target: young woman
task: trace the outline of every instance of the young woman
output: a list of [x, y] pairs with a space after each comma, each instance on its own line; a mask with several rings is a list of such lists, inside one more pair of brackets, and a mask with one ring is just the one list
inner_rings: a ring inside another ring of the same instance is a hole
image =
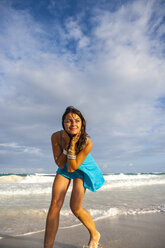
[[59, 221], [60, 210], [63, 204], [66, 193], [70, 183], [71, 179], [73, 179], [73, 187], [70, 200], [70, 207], [73, 213], [83, 224], [88, 230], [90, 234], [90, 238], [88, 246], [90, 248], [97, 248], [99, 241], [100, 237], [100, 233], [96, 229], [95, 225], [89, 213], [83, 208], [82, 204], [86, 188], [94, 192], [98, 189], [103, 185], [104, 181], [103, 175], [90, 154], [92, 147], [92, 142], [89, 138], [86, 132], [86, 122], [83, 116], [80, 111], [73, 107], [67, 107], [64, 114], [63, 113], [62, 122], [63, 130], [57, 132], [52, 135], [52, 147], [55, 161], [58, 167], [57, 173], [54, 182], [52, 192], [52, 199], [50, 207], [47, 218], [45, 236], [44, 244], [44, 248], [52, 248], [54, 243], [55, 237], [58, 229]]

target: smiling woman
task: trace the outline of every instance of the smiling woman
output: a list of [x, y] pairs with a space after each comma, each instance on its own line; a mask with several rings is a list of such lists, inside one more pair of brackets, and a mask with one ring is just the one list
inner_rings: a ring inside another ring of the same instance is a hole
[[98, 189], [103, 185], [104, 181], [103, 175], [90, 154], [92, 147], [92, 142], [88, 136], [86, 132], [86, 122], [83, 116], [80, 111], [73, 107], [68, 107], [63, 115], [62, 120], [62, 125], [64, 129], [53, 134], [52, 137], [52, 145], [54, 157], [55, 161], [58, 166], [57, 174], [54, 181], [52, 193], [52, 199], [47, 219], [45, 235], [44, 248], [52, 248], [58, 228], [59, 222], [59, 218], [60, 210], [62, 207], [66, 193], [70, 184], [71, 179], [73, 179], [73, 187], [71, 195], [70, 203], [70, 207], [75, 216], [79, 219], [88, 230], [90, 234], [89, 248], [97, 248], [99, 241], [100, 237], [100, 233], [96, 229], [95, 225], [90, 214], [82, 207], [83, 199], [85, 194], [86, 188], [94, 192]]

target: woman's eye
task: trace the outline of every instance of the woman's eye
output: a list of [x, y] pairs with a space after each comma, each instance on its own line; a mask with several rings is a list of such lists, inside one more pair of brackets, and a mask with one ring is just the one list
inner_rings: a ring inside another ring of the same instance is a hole
[[78, 120], [74, 120], [74, 121], [69, 119], [64, 122], [67, 124], [69, 124], [74, 122], [79, 123], [80, 123], [80, 122], [79, 118]]
[[65, 123], [67, 123], [67, 124], [72, 122], [70, 121], [72, 120], [66, 120]]

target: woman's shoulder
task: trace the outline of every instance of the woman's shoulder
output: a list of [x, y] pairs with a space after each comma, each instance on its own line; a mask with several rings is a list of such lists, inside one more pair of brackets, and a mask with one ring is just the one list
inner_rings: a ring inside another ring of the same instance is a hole
[[85, 139], [85, 143], [89, 142], [87, 141], [92, 142], [89, 136], [86, 136]]
[[58, 132], [54, 132], [51, 136], [51, 140], [53, 140], [51, 141], [58, 140], [60, 139], [60, 135], [61, 131], [56, 131]]
[[85, 141], [85, 142], [82, 149], [88, 147], [92, 148], [93, 144], [91, 140], [87, 135]]

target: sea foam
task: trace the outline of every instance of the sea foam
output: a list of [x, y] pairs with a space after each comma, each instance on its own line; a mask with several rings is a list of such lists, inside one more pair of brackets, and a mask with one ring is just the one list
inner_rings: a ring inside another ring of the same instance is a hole
[[[10, 175], [0, 176], [0, 196], [23, 195], [33, 195], [50, 194], [55, 175], [42, 175], [36, 174], [38, 175], [29, 175], [25, 176], [17, 175]], [[164, 185], [165, 183], [165, 175], [163, 174], [140, 174], [130, 175], [120, 174], [118, 175], [106, 175], [104, 176], [105, 180], [105, 184], [103, 186], [99, 191], [110, 191], [114, 189], [127, 188], [132, 188], [144, 186], [160, 185]], [[71, 191], [71, 187], [70, 186], [69, 191]]]

